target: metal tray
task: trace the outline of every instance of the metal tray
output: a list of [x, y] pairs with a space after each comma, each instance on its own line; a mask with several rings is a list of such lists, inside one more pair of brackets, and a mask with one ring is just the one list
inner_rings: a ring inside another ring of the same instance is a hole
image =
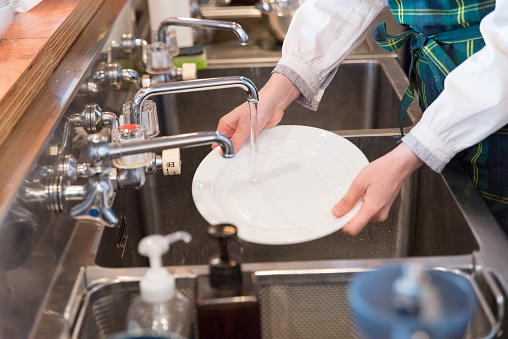
[[[350, 279], [356, 274], [365, 270], [358, 269], [338, 270], [314, 271], [309, 270], [287, 271], [262, 271], [256, 272], [260, 287], [262, 337], [268, 338], [359, 338], [360, 335], [351, 316], [348, 301], [348, 288]], [[128, 307], [139, 294], [138, 277], [128, 277], [123, 276], [121, 280], [104, 280], [87, 292], [72, 334], [72, 339], [91, 338], [107, 338], [111, 335], [126, 330], [126, 318]], [[469, 324], [464, 338], [494, 338], [499, 329], [499, 314], [491, 309], [499, 292], [487, 272], [466, 272], [459, 270], [448, 270], [455, 274], [465, 276], [470, 282], [476, 293], [477, 305]], [[194, 277], [177, 278], [177, 289], [191, 300], [194, 300]], [[194, 337], [198, 338], [196, 327], [195, 310], [193, 310]]]

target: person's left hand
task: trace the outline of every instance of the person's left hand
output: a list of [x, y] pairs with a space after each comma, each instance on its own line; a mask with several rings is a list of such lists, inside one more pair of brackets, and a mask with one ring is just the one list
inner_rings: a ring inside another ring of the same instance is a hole
[[420, 167], [424, 163], [412, 151], [403, 144], [401, 144], [392, 151], [369, 164], [357, 175], [345, 196], [333, 207], [332, 212], [336, 217], [341, 217], [351, 210], [360, 198], [363, 198], [363, 203], [359, 211], [341, 231], [349, 235], [355, 236], [365, 227], [368, 222], [377, 222], [386, 220], [390, 209], [399, 192], [404, 181], [413, 171]]

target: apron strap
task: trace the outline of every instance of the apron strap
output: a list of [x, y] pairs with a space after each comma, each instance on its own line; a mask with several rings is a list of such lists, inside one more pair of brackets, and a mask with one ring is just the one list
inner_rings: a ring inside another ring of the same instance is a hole
[[470, 26], [429, 36], [419, 33], [414, 30], [408, 30], [396, 36], [387, 35], [386, 30], [386, 25], [381, 23], [374, 29], [374, 38], [379, 45], [388, 51], [392, 52], [400, 48], [408, 41], [410, 40], [411, 60], [408, 78], [409, 78], [409, 85], [402, 99], [399, 111], [399, 124], [401, 135], [404, 135], [403, 130], [403, 123], [404, 117], [415, 96], [415, 89], [412, 80], [413, 76], [417, 76], [414, 67], [423, 54], [432, 73], [435, 84], [440, 93], [444, 88], [444, 81], [447, 75], [457, 67], [455, 63], [443, 49], [440, 44], [452, 44], [470, 41], [482, 38], [478, 25]]

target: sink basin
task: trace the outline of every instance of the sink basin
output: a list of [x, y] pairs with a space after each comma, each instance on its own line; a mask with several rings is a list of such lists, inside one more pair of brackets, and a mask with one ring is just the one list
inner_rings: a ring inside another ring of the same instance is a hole
[[[191, 194], [191, 185], [195, 170], [209, 151], [209, 147], [182, 150], [183, 174], [171, 177], [149, 176], [146, 185], [140, 190], [119, 190], [113, 209], [121, 221], [115, 228], [108, 228], [91, 221], [72, 219], [68, 210], [61, 214], [61, 184], [52, 180], [44, 185], [47, 174], [56, 174], [70, 163], [56, 157], [55, 150], [64, 144], [67, 122], [86, 105], [96, 103], [105, 111], [119, 113], [125, 100], [131, 100], [138, 88], [127, 82], [117, 91], [109, 82], [89, 82], [101, 60], [107, 60], [106, 53], [112, 41], [119, 41], [126, 32], [140, 38], [147, 37], [150, 31], [146, 1], [114, 0], [105, 2], [79, 35], [37, 96], [27, 107], [25, 116], [5, 143], [3, 155], [8, 160], [2, 168], [2, 235], [2, 249], [14, 249], [2, 258], [0, 274], [0, 332], [7, 338], [106, 338], [112, 331], [101, 332], [103, 326], [116, 326], [113, 331], [125, 329], [125, 319], [113, 317], [111, 313], [100, 314], [102, 305], [111, 309], [114, 317], [124, 315], [131, 297], [138, 293], [137, 282], [147, 269], [147, 260], [136, 252], [138, 241], [148, 234], [165, 234], [182, 229], [191, 232], [195, 240], [188, 245], [174, 244], [162, 263], [175, 274], [180, 290], [192, 293], [194, 276], [207, 272], [206, 259], [218, 250], [206, 234], [207, 223], [196, 210]], [[262, 285], [263, 311], [265, 330], [304, 327], [302, 336], [269, 331], [265, 338], [316, 336], [324, 321], [332, 337], [342, 329], [355, 330], [347, 315], [345, 295], [347, 275], [332, 281], [328, 273], [357, 272], [370, 267], [405, 261], [409, 258], [438, 269], [449, 268], [469, 272], [476, 281], [480, 269], [491, 272], [493, 287], [498, 282], [503, 292], [508, 290], [507, 241], [466, 175], [446, 167], [441, 177], [427, 169], [420, 169], [408, 180], [387, 221], [370, 225], [356, 238], [336, 233], [311, 242], [288, 246], [275, 246], [235, 243], [233, 250], [241, 252], [245, 270], [255, 272]], [[296, 105], [290, 108], [283, 123], [312, 125], [335, 131], [351, 140], [372, 160], [394, 148], [399, 140], [397, 117], [398, 105], [407, 85], [407, 79], [392, 56], [355, 54], [343, 65], [327, 92], [318, 113], [302, 109]], [[245, 100], [245, 93], [237, 89], [183, 94], [161, 98], [160, 112], [166, 113], [163, 129], [167, 134], [215, 129], [219, 117]], [[245, 58], [245, 50], [239, 51], [237, 60], [219, 59], [220, 55], [209, 53], [209, 69], [200, 72], [200, 77], [240, 75], [251, 77], [260, 89], [269, 76], [279, 51], [266, 48], [257, 53], [265, 60]], [[497, 289], [481, 306], [492, 306], [495, 315], [484, 314], [496, 324], [486, 327], [482, 326], [466, 338], [479, 338], [492, 329], [490, 337], [507, 332], [506, 322], [500, 328], [505, 312], [503, 294]], [[86, 162], [86, 149], [80, 137], [71, 147], [79, 163]], [[418, 109], [410, 111], [405, 126], [409, 129], [418, 119]], [[81, 332], [76, 318], [81, 307], [85, 329]], [[279, 297], [292, 297], [296, 304], [282, 305]], [[293, 286], [287, 284], [309, 275], [314, 276]], [[230, 50], [221, 47], [222, 55], [234, 58]], [[323, 306], [340, 314], [320, 312]], [[77, 198], [80, 192], [71, 190], [72, 198]], [[302, 312], [295, 318], [288, 311]], [[490, 323], [480, 316], [480, 325]], [[478, 288], [484, 290], [484, 283], [480, 279]], [[209, 94], [218, 100], [204, 100]], [[78, 202], [71, 199], [69, 207]], [[182, 277], [189, 282], [181, 285]]]
[[[245, 242], [235, 244], [234, 250], [241, 252], [243, 262], [247, 263], [353, 259], [400, 258], [419, 256], [440, 256], [469, 254], [478, 249], [478, 245], [463, 215], [452, 197], [442, 177], [427, 168], [420, 168], [405, 184], [386, 221], [369, 225], [357, 237], [350, 237], [338, 232], [316, 240], [299, 244], [278, 246], [253, 244]], [[148, 265], [146, 258], [139, 255], [136, 250], [138, 242], [148, 234], [166, 234], [179, 230], [185, 230], [192, 234], [194, 240], [189, 244], [177, 243], [172, 245], [170, 253], [164, 256], [163, 265], [170, 266], [206, 264], [209, 257], [217, 252], [217, 245], [210, 240], [206, 232], [207, 223], [198, 212], [194, 204], [191, 192], [193, 175], [201, 161], [210, 151], [209, 146], [181, 150], [182, 162], [182, 175], [170, 177], [159, 175], [149, 176], [141, 190], [121, 190], [117, 194], [113, 208], [121, 220], [115, 228], [104, 228], [95, 259], [97, 265], [105, 267], [131, 267]], [[384, 154], [395, 147], [399, 138], [391, 136], [363, 136], [348, 138], [362, 150], [370, 161]]]
[[[392, 133], [397, 133], [399, 128], [398, 115], [400, 102], [407, 85], [407, 78], [394, 58], [346, 60], [329, 85], [316, 112], [310, 110], [296, 103], [290, 104], [280, 124], [302, 125], [311, 126], [329, 130], [359, 130], [379, 133], [384, 130], [390, 129]], [[216, 129], [219, 118], [247, 100], [245, 93], [237, 88], [209, 91], [172, 94], [161, 99], [159, 106], [161, 122], [165, 135]], [[237, 65], [207, 69], [198, 72], [198, 78], [210, 78], [237, 75], [246, 77], [253, 81], [259, 91], [271, 76], [273, 66], [260, 66], [252, 65], [248, 67]], [[411, 127], [421, 116], [420, 110], [413, 105], [405, 116], [404, 127]]]

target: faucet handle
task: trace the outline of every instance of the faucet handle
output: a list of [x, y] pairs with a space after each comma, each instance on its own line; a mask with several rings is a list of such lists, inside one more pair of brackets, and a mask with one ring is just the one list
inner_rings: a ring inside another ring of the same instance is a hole
[[112, 167], [108, 164], [109, 154], [109, 149], [108, 138], [99, 134], [92, 134], [87, 138], [88, 144], [88, 157], [90, 161], [90, 165], [87, 169], [88, 182], [84, 188], [84, 198], [82, 202], [72, 208], [70, 213], [72, 217], [78, 219], [91, 220], [99, 223], [102, 225], [112, 227], [119, 221], [111, 208], [113, 202], [114, 192], [112, 181], [109, 174]]
[[174, 66], [172, 53], [170, 44], [163, 42], [154, 42], [154, 43], [144, 46], [143, 51], [143, 60], [145, 64], [146, 71], [150, 74], [161, 74], [170, 73]]
[[169, 45], [170, 53], [171, 51], [171, 56], [174, 57], [178, 56], [180, 53], [180, 49], [178, 45], [177, 39], [177, 35], [175, 30], [168, 27], [165, 32], [164, 38], [163, 42]]
[[119, 220], [111, 208], [114, 194], [114, 192], [111, 181], [109, 177], [109, 168], [106, 170], [103, 169], [99, 175], [90, 175], [88, 184], [85, 187], [86, 195], [84, 200], [79, 204], [73, 207], [70, 213], [75, 219], [90, 220], [97, 222], [104, 226], [113, 227]]
[[135, 109], [132, 102], [130, 101], [124, 104], [122, 108], [123, 114], [123, 124], [134, 124], [143, 126], [146, 130], [146, 138], [151, 138], [156, 136], [160, 133], [158, 121], [157, 108], [155, 102], [149, 100], [145, 100], [141, 106], [141, 113], [138, 121], [133, 121], [132, 117], [134, 112], [132, 111]]
[[[145, 140], [147, 139], [146, 132], [146, 127], [134, 124], [127, 124], [121, 126], [117, 128], [112, 131], [112, 142], [121, 144]], [[144, 167], [151, 162], [153, 157], [148, 153], [136, 153], [138, 154], [127, 155], [113, 160], [113, 165], [118, 168], [125, 169], [132, 169], [137, 168]]]

